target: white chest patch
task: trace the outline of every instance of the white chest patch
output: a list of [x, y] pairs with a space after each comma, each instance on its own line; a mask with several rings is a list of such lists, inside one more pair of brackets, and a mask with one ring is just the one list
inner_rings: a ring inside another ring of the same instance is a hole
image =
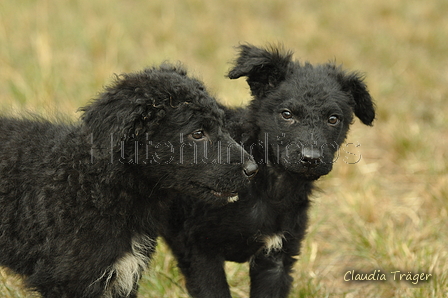
[[104, 298], [115, 297], [118, 295], [127, 297], [132, 291], [134, 287], [134, 284], [138, 282], [141, 276], [142, 271], [147, 267], [150, 257], [149, 251], [153, 249], [156, 244], [154, 239], [146, 236], [135, 236], [132, 240], [132, 250], [128, 252], [114, 263], [110, 268], [106, 270], [98, 280], [99, 280], [106, 276]]
[[268, 254], [272, 251], [279, 251], [281, 250], [283, 245], [284, 236], [281, 232], [280, 234], [267, 235], [262, 237], [262, 238], [264, 245], [264, 249], [266, 250], [266, 254]]

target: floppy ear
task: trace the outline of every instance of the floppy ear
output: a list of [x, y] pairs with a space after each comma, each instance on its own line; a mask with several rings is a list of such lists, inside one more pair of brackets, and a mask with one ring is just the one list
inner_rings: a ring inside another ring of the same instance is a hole
[[253, 96], [260, 98], [266, 95], [266, 93], [275, 88], [285, 79], [289, 63], [291, 62], [292, 52], [285, 52], [278, 48], [263, 49], [250, 45], [242, 45], [238, 47], [239, 51], [239, 54], [234, 67], [229, 72], [227, 76], [231, 79], [235, 79], [246, 76]]
[[355, 103], [354, 108], [354, 113], [363, 123], [367, 125], [371, 125], [375, 117], [375, 110], [373, 101], [364, 82], [363, 76], [356, 72], [347, 74], [340, 70], [337, 75], [337, 79], [342, 87], [343, 91], [347, 92], [352, 95]]
[[[123, 92], [118, 92], [111, 98], [107, 98], [110, 94], [106, 93], [101, 95], [99, 99], [87, 106], [79, 109], [85, 113], [80, 117], [84, 125], [94, 136], [97, 140], [110, 137], [112, 133], [116, 139], [123, 138], [126, 136], [143, 134], [148, 132], [150, 119], [154, 118], [155, 111], [146, 104], [146, 101], [135, 98], [130, 98], [128, 94], [120, 94]], [[164, 109], [159, 109], [160, 111]]]
[[122, 75], [123, 79], [118, 79], [114, 84], [110, 86], [95, 100], [89, 105], [78, 110], [83, 112], [81, 119], [83, 124], [83, 128], [92, 139], [92, 143], [93, 148], [98, 149], [96, 154], [99, 158], [105, 154], [110, 154], [110, 150], [120, 151], [120, 142], [140, 139], [144, 140], [146, 133], [151, 134], [165, 114], [163, 105], [148, 104], [150, 101], [147, 94], [140, 88], [135, 88], [135, 84], [129, 84], [129, 82], [137, 78], [130, 75]]

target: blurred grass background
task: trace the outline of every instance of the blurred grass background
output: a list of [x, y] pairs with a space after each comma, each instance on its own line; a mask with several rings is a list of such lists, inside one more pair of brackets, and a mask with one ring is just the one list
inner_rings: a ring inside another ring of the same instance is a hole
[[[364, 72], [370, 90], [377, 103], [378, 115], [374, 128], [365, 127], [357, 121], [346, 142], [360, 145], [357, 149], [362, 156], [360, 163], [349, 164], [344, 150], [332, 173], [317, 183], [323, 192], [315, 193], [308, 236], [303, 244], [303, 253], [296, 267], [294, 287], [291, 297], [448, 297], [448, 148], [448, 2], [444, 0], [370, 0], [366, 1], [278, 0], [153, 0], [149, 1], [131, 0], [20, 0], [0, 2], [0, 111], [19, 113], [25, 109], [47, 115], [63, 113], [76, 120], [76, 108], [84, 105], [114, 78], [112, 74], [139, 70], [166, 60], [183, 62], [192, 74], [202, 79], [220, 100], [230, 105], [243, 105], [251, 98], [244, 80], [231, 81], [223, 77], [235, 55], [234, 47], [243, 41], [259, 45], [283, 43], [287, 49], [295, 50], [295, 59], [319, 63], [335, 60], [346, 68]], [[161, 242], [151, 268], [146, 273], [141, 283], [140, 297], [187, 297], [181, 276], [169, 251]], [[348, 270], [388, 273], [392, 271], [432, 273], [431, 279], [415, 286], [406, 281], [396, 282], [388, 275], [388, 282], [344, 282], [343, 277]], [[228, 277], [234, 297], [248, 297], [247, 265], [227, 264]], [[6, 270], [0, 270], [0, 297], [33, 297], [31, 293], [24, 291], [20, 279]], [[353, 146], [348, 146], [346, 151], [353, 152]]]

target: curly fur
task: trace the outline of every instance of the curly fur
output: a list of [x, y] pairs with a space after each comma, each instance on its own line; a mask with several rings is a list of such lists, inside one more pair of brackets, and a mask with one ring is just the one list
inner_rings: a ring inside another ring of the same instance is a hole
[[[188, 194], [199, 200], [225, 202], [247, 183], [256, 170], [256, 164], [223, 128], [224, 114], [199, 80], [188, 77], [182, 66], [164, 64], [157, 68], [148, 68], [141, 72], [121, 75], [116, 81], [87, 106], [80, 109], [83, 113], [79, 122], [71, 124], [55, 123], [36, 117], [21, 118], [0, 117], [0, 263], [25, 277], [27, 285], [48, 298], [136, 297], [141, 271], [148, 265], [160, 227], [160, 217], [167, 209], [168, 202], [180, 193]], [[200, 131], [198, 139], [193, 137], [196, 131]], [[227, 146], [228, 150], [222, 150], [218, 145]]]
[[303, 64], [292, 60], [292, 54], [277, 48], [264, 49], [242, 44], [235, 65], [228, 75], [232, 79], [246, 77], [254, 98], [248, 107], [235, 109], [226, 108], [226, 125], [236, 140], [243, 142], [246, 149], [259, 164], [259, 171], [248, 187], [238, 193], [238, 200], [220, 208], [205, 204], [185, 195], [171, 206], [171, 212], [165, 220], [163, 235], [178, 260], [178, 264], [186, 278], [186, 285], [191, 296], [197, 298], [231, 298], [223, 267], [224, 261], [245, 262], [250, 261], [251, 298], [286, 298], [292, 285], [292, 268], [306, 230], [308, 218], [307, 213], [315, 180], [331, 171], [336, 153], [346, 136], [354, 114], [365, 124], [371, 125], [375, 114], [373, 102], [360, 75], [356, 73], [349, 73], [331, 63], [320, 65]]

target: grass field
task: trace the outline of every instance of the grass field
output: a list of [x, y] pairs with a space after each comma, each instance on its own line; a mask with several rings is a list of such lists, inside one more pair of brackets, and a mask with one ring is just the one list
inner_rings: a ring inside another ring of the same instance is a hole
[[[322, 191], [315, 194], [308, 234], [303, 244], [303, 252], [296, 267], [294, 289], [290, 297], [408, 297], [413, 298], [448, 297], [448, 20], [448, 0], [370, 0], [366, 1], [278, 0], [206, 0], [125, 0], [20, 0], [0, 2], [0, 112], [29, 110], [48, 115], [62, 113], [75, 120], [77, 116], [76, 109], [85, 104], [113, 79], [113, 74], [136, 70], [168, 60], [184, 62], [192, 74], [202, 79], [223, 103], [240, 106], [251, 99], [244, 80], [230, 81], [224, 77], [235, 54], [233, 47], [244, 41], [258, 45], [281, 43], [295, 51], [295, 58], [321, 64], [332, 59], [346, 68], [365, 72], [368, 86], [377, 104], [378, 115], [374, 127], [365, 127], [357, 120], [347, 140], [346, 150], [359, 155], [354, 157], [343, 151], [331, 174], [321, 179], [318, 184]], [[142, 279], [140, 297], [188, 297], [184, 289], [183, 280], [169, 251], [161, 242], [153, 264]], [[247, 265], [226, 264], [233, 297], [248, 297]], [[23, 289], [20, 278], [0, 268], [0, 297], [34, 297]], [[358, 273], [384, 273], [388, 281], [349, 282], [351, 269]], [[426, 273], [433, 275], [425, 282], [398, 281], [400, 274], [392, 275], [396, 270], [404, 274]], [[350, 158], [358, 158], [360, 153], [362, 160], [352, 165]]]

